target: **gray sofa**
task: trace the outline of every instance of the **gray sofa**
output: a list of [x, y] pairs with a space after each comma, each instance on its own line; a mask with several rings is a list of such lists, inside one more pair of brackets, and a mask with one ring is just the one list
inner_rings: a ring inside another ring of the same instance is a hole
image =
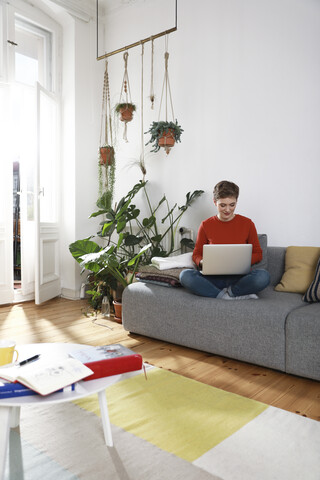
[[259, 300], [227, 301], [196, 296], [181, 288], [172, 288], [141, 282], [133, 283], [124, 290], [122, 315], [124, 328], [131, 332], [215, 354], [313, 379], [320, 381], [320, 303], [304, 303], [301, 294], [278, 292], [273, 289], [280, 280], [284, 271], [285, 255], [286, 248], [281, 247], [267, 247], [267, 267], [271, 277], [271, 285], [259, 294]]

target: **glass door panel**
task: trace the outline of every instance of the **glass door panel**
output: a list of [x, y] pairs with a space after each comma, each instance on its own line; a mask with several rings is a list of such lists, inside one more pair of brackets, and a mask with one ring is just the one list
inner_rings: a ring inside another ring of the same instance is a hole
[[0, 304], [11, 303], [13, 300], [14, 291], [13, 286], [13, 204], [12, 200], [13, 182], [12, 162], [13, 154], [11, 146], [12, 144], [10, 136], [10, 90], [8, 86], [0, 84], [0, 102], [1, 106], [0, 113], [0, 129], [1, 133], [0, 152], [0, 163], [1, 167], [0, 184], [0, 281]]

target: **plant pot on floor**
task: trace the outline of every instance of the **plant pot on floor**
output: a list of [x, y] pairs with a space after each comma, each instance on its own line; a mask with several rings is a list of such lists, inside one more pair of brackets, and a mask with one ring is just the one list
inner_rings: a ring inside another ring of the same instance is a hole
[[115, 314], [115, 318], [114, 316], [115, 321], [121, 324], [122, 324], [122, 305], [121, 301], [114, 300], [113, 303]]

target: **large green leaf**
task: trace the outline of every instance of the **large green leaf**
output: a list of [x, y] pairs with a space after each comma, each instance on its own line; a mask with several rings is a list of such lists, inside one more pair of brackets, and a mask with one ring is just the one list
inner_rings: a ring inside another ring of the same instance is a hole
[[121, 218], [126, 211], [129, 205], [131, 200], [126, 200], [128, 201], [124, 203], [119, 211], [117, 211], [116, 219], [117, 219]]
[[103, 214], [106, 212], [104, 210], [100, 210], [96, 212], [93, 212], [89, 217], [89, 218], [93, 218]]
[[141, 181], [137, 184], [135, 184], [133, 188], [128, 192], [127, 197], [128, 198], [132, 199], [141, 189], [142, 188], [146, 185], [147, 181], [143, 181], [139, 180]]
[[151, 237], [151, 241], [155, 243], [157, 243], [161, 241], [162, 237], [162, 236], [163, 235], [159, 234], [158, 235]]
[[146, 228], [150, 228], [155, 224], [156, 220], [155, 215], [154, 217], [153, 215], [148, 218], [144, 218], [142, 222], [143, 226]]
[[112, 254], [114, 250], [114, 245], [103, 248], [96, 252], [92, 252], [85, 254], [80, 257], [82, 261], [81, 264], [96, 262], [97, 263], [104, 264], [105, 260], [107, 256]]
[[134, 246], [140, 244], [143, 239], [143, 237], [139, 237], [135, 235], [130, 234], [125, 238], [125, 242], [124, 242], [126, 246]]
[[153, 255], [151, 256], [156, 257], [166, 257], [168, 256], [168, 252], [167, 251], [163, 249], [158, 246], [154, 248], [152, 252]]
[[117, 246], [118, 250], [119, 249], [122, 243], [124, 236], [123, 232], [122, 234], [121, 232], [119, 235]]
[[186, 195], [186, 202], [184, 206], [178, 207], [180, 211], [185, 211], [192, 203], [195, 200], [203, 194], [205, 192], [202, 190], [196, 190], [191, 194], [189, 191]]
[[101, 234], [103, 236], [110, 236], [114, 231], [116, 226], [114, 222], [106, 222], [108, 223], [104, 223]]
[[106, 212], [107, 211], [110, 209], [110, 192], [106, 191], [100, 196], [96, 203], [96, 204], [98, 207]]
[[76, 242], [72, 243], [69, 245], [69, 249], [72, 255], [79, 263], [82, 261], [81, 258], [84, 255], [95, 252], [98, 252], [103, 249], [96, 243], [88, 239], [85, 239], [81, 240], [77, 240]]
[[152, 245], [150, 242], [149, 244], [143, 247], [135, 257], [134, 257], [128, 262], [128, 266], [131, 266], [135, 264], [135, 263], [143, 253], [145, 253]]
[[137, 208], [135, 208], [131, 210], [130, 213], [130, 219], [134, 219], [138, 217], [140, 213], [140, 210]]
[[123, 217], [118, 221], [117, 226], [117, 233], [119, 233], [123, 231], [126, 226], [127, 223], [125, 218]]
[[79, 258], [81, 261], [80, 265], [85, 268], [96, 273], [102, 272], [101, 270], [105, 269], [109, 259], [113, 254], [115, 248], [113, 245], [104, 248], [97, 252], [88, 253]]

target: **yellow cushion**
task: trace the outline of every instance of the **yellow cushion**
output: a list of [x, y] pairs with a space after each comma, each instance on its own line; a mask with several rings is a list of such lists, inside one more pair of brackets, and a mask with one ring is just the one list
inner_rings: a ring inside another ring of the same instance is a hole
[[304, 294], [310, 285], [314, 277], [317, 264], [320, 254], [320, 247], [309, 247], [291, 246], [287, 248], [285, 258], [285, 271], [280, 282], [275, 288], [276, 291], [299, 293]]

